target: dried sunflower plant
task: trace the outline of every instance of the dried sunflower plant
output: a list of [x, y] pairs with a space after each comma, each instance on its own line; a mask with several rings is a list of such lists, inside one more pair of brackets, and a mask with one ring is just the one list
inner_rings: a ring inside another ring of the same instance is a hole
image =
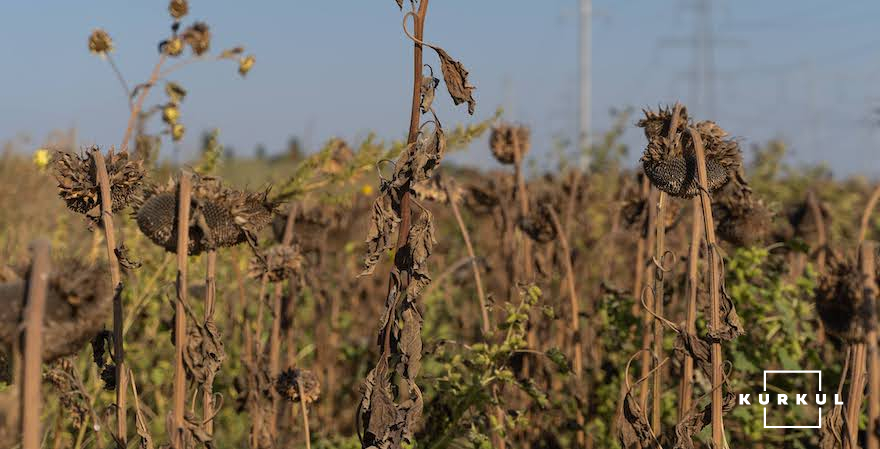
[[[446, 145], [446, 136], [432, 106], [439, 80], [431, 76], [424, 76], [423, 51], [426, 46], [437, 52], [446, 86], [455, 104], [467, 102], [469, 114], [474, 112], [473, 86], [467, 80], [468, 72], [461, 63], [453, 59], [442, 48], [425, 43], [423, 35], [429, 0], [409, 1], [412, 10], [404, 15], [404, 31], [414, 44], [413, 62], [414, 74], [410, 122], [407, 146], [394, 165], [394, 172], [389, 179], [382, 179], [380, 192], [372, 207], [363, 275], [371, 275], [385, 252], [394, 249], [395, 255], [378, 336], [379, 358], [364, 382], [358, 415], [362, 426], [361, 444], [363, 448], [390, 449], [412, 443], [415, 428], [421, 420], [423, 403], [422, 394], [416, 380], [421, 364], [422, 349], [421, 334], [422, 317], [417, 305], [418, 298], [430, 281], [427, 265], [435, 240], [432, 214], [412, 197], [411, 190], [414, 185], [428, 180], [440, 164]], [[420, 125], [421, 114], [431, 113], [432, 120]], [[414, 23], [413, 34], [407, 28], [407, 22], [411, 17]], [[405, 0], [397, 0], [398, 5], [403, 8]]]
[[[99, 363], [104, 379], [116, 389], [116, 425], [114, 438], [121, 448], [127, 444], [127, 375], [130, 371], [126, 368], [123, 341], [122, 269], [129, 270], [138, 268], [139, 264], [129, 258], [126, 247], [116, 235], [113, 215], [132, 205], [137, 209], [136, 216], [141, 229], [155, 242], [170, 250], [176, 249], [169, 241], [179, 238], [174, 228], [176, 196], [160, 189], [151, 187], [143, 197], [148, 162], [153, 159], [158, 148], [144, 147], [139, 135], [134, 156], [127, 151], [134, 129], [144, 130], [143, 122], [150, 114], [143, 112], [145, 100], [154, 85], [189, 63], [210, 58], [207, 53], [211, 43], [211, 33], [207, 24], [198, 21], [182, 29], [181, 20], [190, 12], [187, 0], [172, 0], [167, 7], [172, 20], [170, 36], [159, 43], [159, 58], [147, 81], [131, 88], [112, 58], [115, 47], [108, 33], [100, 29], [94, 30], [88, 38], [89, 51], [109, 62], [128, 99], [129, 119], [118, 152], [112, 148], [105, 154], [96, 146], [84, 154], [59, 151], [53, 157], [52, 164], [61, 197], [72, 211], [85, 215], [92, 223], [102, 227], [106, 243], [111, 283], [113, 287], [113, 322], [111, 363], [105, 365], [103, 358]], [[213, 324], [213, 283], [214, 251], [217, 247], [234, 245], [246, 240], [247, 227], [259, 221], [248, 208], [260, 195], [252, 196], [220, 187], [218, 182], [197, 183], [196, 197], [200, 202], [193, 207], [196, 223], [189, 253], [209, 252], [207, 314], [204, 325], [190, 330], [201, 336], [202, 346], [214, 346], [213, 359], [222, 359], [222, 347]], [[187, 93], [178, 83], [168, 81], [165, 86], [167, 101], [150, 111], [160, 111], [167, 126], [164, 132], [177, 141], [183, 137], [184, 128], [180, 121], [179, 105]], [[199, 357], [188, 357], [190, 372], [199, 384], [208, 386], [205, 390], [205, 415], [212, 417], [210, 385], [216, 368], [200, 376], [192, 366]], [[243, 48], [236, 47], [221, 53], [213, 59], [238, 59], [240, 74], [245, 75], [254, 64], [254, 56], [243, 56]], [[193, 56], [163, 70], [167, 59], [180, 57], [189, 46]], [[242, 221], [230, 225], [226, 220], [236, 220], [243, 217]], [[95, 208], [99, 211], [97, 215], [89, 215]], [[269, 207], [268, 217], [275, 207]], [[187, 337], [178, 333], [177, 338]]]
[[[645, 383], [642, 388], [642, 399], [637, 402], [628, 392], [634, 387], [627, 384], [623, 405], [618, 411], [618, 438], [624, 447], [659, 447], [662, 418], [661, 398], [664, 386], [661, 367], [667, 360], [663, 343], [663, 331], [667, 326], [677, 334], [676, 348], [684, 352], [691, 368], [685, 370], [680, 390], [685, 396], [681, 400], [686, 406], [680, 408], [679, 421], [675, 429], [675, 447], [693, 447], [692, 436], [711, 424], [713, 446], [721, 448], [724, 444], [723, 413], [733, 408], [734, 394], [725, 388], [727, 378], [722, 369], [721, 342], [730, 340], [742, 334], [743, 330], [732, 300], [724, 290], [721, 257], [716, 239], [712, 210], [711, 194], [730, 183], [745, 198], [751, 191], [743, 176], [741, 153], [737, 141], [727, 138], [727, 133], [712, 121], [692, 123], [684, 106], [677, 104], [672, 108], [644, 112], [646, 117], [637, 124], [644, 129], [648, 143], [641, 160], [645, 174], [658, 193], [650, 196], [657, 200], [653, 215], [655, 228], [654, 280], [653, 285], [640, 292], [642, 304], [653, 319], [653, 348], [644, 343], [641, 352], [657, 362], [653, 367], [648, 367], [643, 357], [642, 375], [637, 384], [652, 379], [653, 398], [649, 423]], [[673, 268], [664, 262], [668, 253], [665, 246], [667, 196], [686, 199], [696, 197], [689, 269], [690, 293], [686, 326], [682, 328], [664, 317], [664, 275]], [[696, 295], [699, 291], [696, 266], [700, 241], [698, 216], [705, 234], [709, 293], [709, 315], [705, 338], [696, 334]], [[690, 406], [694, 362], [710, 380], [711, 403], [701, 410], [697, 404]]]

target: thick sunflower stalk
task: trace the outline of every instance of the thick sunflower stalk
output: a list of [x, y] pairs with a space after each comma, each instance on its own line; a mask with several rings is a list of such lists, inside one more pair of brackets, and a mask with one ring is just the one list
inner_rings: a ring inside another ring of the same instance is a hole
[[[371, 274], [386, 251], [396, 249], [378, 337], [381, 350], [379, 359], [367, 376], [358, 414], [364, 429], [362, 448], [398, 448], [413, 441], [413, 432], [422, 415], [422, 394], [416, 382], [421, 363], [421, 329], [422, 319], [416, 301], [430, 280], [426, 264], [434, 245], [434, 227], [432, 214], [412, 199], [410, 193], [412, 186], [429, 179], [438, 167], [448, 142], [432, 106], [439, 80], [431, 76], [423, 76], [423, 47], [427, 46], [437, 52], [449, 92], [456, 105], [466, 101], [472, 114], [475, 103], [472, 94], [474, 87], [467, 83], [467, 72], [459, 62], [454, 60], [442, 49], [423, 42], [423, 31], [429, 0], [411, 1], [413, 10], [404, 16], [404, 31], [414, 43], [414, 79], [410, 125], [407, 146], [395, 164], [391, 179], [382, 179], [380, 193], [373, 205], [363, 275]], [[430, 112], [434, 119], [420, 126], [421, 115]], [[406, 29], [406, 21], [411, 16], [414, 22], [414, 35]], [[392, 387], [392, 378], [396, 375], [400, 388]], [[418, 212], [413, 215], [412, 204], [417, 206]], [[397, 230], [396, 243], [391, 240]], [[430, 131], [425, 129], [430, 124]]]

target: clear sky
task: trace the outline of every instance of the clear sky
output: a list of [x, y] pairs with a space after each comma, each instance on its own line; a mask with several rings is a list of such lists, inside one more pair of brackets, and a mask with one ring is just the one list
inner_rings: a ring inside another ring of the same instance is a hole
[[[231, 62], [204, 63], [184, 69], [172, 78], [190, 90], [181, 112], [189, 132], [179, 149], [192, 155], [202, 130], [219, 127], [222, 141], [244, 154], [260, 144], [279, 152], [292, 134], [313, 148], [333, 135], [355, 140], [371, 130], [388, 139], [403, 136], [408, 120], [411, 46], [401, 31], [401, 15], [393, 0], [190, 0], [190, 19], [206, 20], [212, 28], [214, 50], [243, 44], [258, 57], [248, 78], [241, 80]], [[715, 39], [715, 119], [749, 146], [779, 136], [791, 143], [791, 161], [809, 163], [828, 161], [835, 173], [880, 175], [880, 55], [880, 1], [761, 0], [712, 0], [712, 28]], [[127, 120], [126, 99], [106, 63], [88, 53], [86, 42], [92, 28], [105, 27], [116, 43], [115, 59], [131, 84], [145, 80], [156, 57], [156, 42], [167, 34], [169, 21], [165, 1], [55, 0], [4, 0], [0, 17], [0, 53], [4, 57], [0, 80], [0, 141], [28, 137], [37, 146], [50, 130], [76, 126], [82, 144], [118, 145]], [[577, 0], [432, 0], [425, 37], [465, 63], [477, 88], [477, 118], [489, 116], [499, 106], [505, 106], [510, 118], [533, 126], [534, 156], [542, 165], [549, 161], [554, 138], [575, 136], [577, 97]], [[595, 130], [608, 128], [611, 108], [647, 107], [682, 99], [702, 119], [709, 108], [696, 102], [693, 73], [694, 50], [688, 46], [696, 30], [695, 0], [595, 0], [593, 78]], [[444, 94], [438, 112], [447, 125], [473, 120], [463, 108], [453, 109]], [[492, 166], [484, 141], [455, 161]], [[631, 129], [625, 136], [634, 163], [643, 144], [640, 132]]]

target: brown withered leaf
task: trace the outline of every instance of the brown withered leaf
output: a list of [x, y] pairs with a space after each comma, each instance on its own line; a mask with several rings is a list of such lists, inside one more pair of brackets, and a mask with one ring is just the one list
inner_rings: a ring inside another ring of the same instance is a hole
[[713, 339], [729, 341], [745, 333], [739, 317], [737, 313], [732, 299], [722, 284], [720, 299], [721, 324], [719, 328], [714, 329], [709, 325], [708, 332], [709, 337]]
[[374, 202], [372, 210], [366, 243], [367, 243], [367, 253], [364, 260], [364, 268], [360, 275], [363, 276], [372, 274], [376, 265], [381, 259], [384, 253], [392, 247], [393, 243], [392, 237], [396, 229], [400, 219], [392, 205], [392, 199], [390, 190], [384, 189]]
[[705, 373], [707, 377], [711, 377], [712, 370], [711, 359], [711, 348], [710, 343], [702, 339], [697, 335], [685, 332], [682, 332], [677, 335], [674, 348], [676, 355], [683, 359], [685, 355], [688, 355], [696, 361], [698, 367]]
[[402, 10], [403, 6], [403, 0], [396, 0], [397, 3], [400, 9]]
[[453, 100], [454, 104], [458, 105], [464, 102], [468, 102], [468, 111], [470, 115], [474, 114], [476, 103], [473, 97], [474, 86], [470, 84], [467, 79], [468, 73], [462, 63], [454, 59], [444, 50], [438, 47], [432, 47], [436, 52], [441, 61], [441, 67], [448, 91]]
[[[694, 435], [698, 433], [711, 423], [711, 403], [700, 409], [695, 407], [688, 411], [686, 415], [680, 420], [675, 429], [675, 441], [673, 449], [696, 449], [692, 439]], [[735, 395], [728, 391], [724, 396], [722, 403], [722, 412], [727, 413], [731, 411], [735, 405]]]
[[625, 396], [623, 406], [618, 410], [617, 421], [617, 437], [623, 449], [648, 449], [661, 448], [649, 425], [646, 416], [639, 405], [637, 400], [632, 396], [631, 392], [628, 391]]
[[433, 74], [429, 76], [425, 76], [422, 78], [420, 108], [422, 113], [426, 113], [431, 109], [435, 94], [436, 89], [439, 84], [439, 79], [433, 76]]
[[407, 298], [413, 300], [419, 296], [424, 288], [430, 284], [431, 280], [427, 266], [427, 260], [431, 253], [435, 242], [435, 232], [432, 213], [424, 209], [418, 220], [411, 228], [407, 243], [407, 247], [410, 251], [411, 275], [411, 279], [407, 289]]

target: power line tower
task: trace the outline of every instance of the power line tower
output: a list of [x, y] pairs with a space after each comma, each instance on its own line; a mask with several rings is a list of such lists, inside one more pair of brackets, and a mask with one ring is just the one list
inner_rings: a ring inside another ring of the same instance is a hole
[[690, 101], [694, 104], [708, 117], [716, 117], [716, 78], [715, 57], [716, 49], [721, 46], [742, 46], [742, 41], [730, 39], [719, 39], [715, 34], [713, 15], [712, 0], [691, 0], [687, 5], [694, 13], [694, 26], [691, 37], [665, 39], [661, 40], [661, 45], [667, 47], [690, 48], [693, 52], [690, 74], [691, 83], [690, 88]]

